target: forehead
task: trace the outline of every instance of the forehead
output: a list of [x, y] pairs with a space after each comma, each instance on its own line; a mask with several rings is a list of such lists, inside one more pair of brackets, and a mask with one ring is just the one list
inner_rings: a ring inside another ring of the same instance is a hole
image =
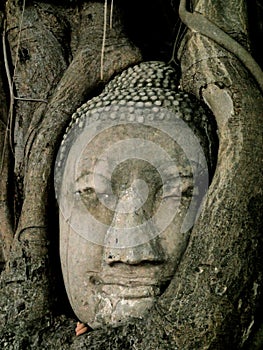
[[150, 126], [139, 124], [124, 124], [111, 127], [101, 132], [89, 141], [78, 156], [78, 161], [76, 165], [76, 177], [81, 176], [83, 173], [92, 172], [95, 165], [98, 171], [108, 169], [111, 173], [116, 166], [122, 163], [126, 170], [134, 173], [143, 170], [146, 172], [151, 170], [151, 168], [171, 169], [171, 164], [176, 165], [173, 169], [177, 168], [180, 173], [182, 172], [188, 175], [191, 171], [190, 163], [180, 145], [166, 133], [161, 130]]

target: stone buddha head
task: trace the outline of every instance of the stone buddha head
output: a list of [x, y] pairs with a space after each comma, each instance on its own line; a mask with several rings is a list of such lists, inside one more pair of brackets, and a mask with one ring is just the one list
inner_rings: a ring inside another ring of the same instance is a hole
[[60, 253], [64, 282], [71, 305], [78, 318], [93, 328], [109, 325], [115, 326], [142, 317], [164, 291], [173, 277], [187, 245], [191, 230], [198, 215], [209, 184], [209, 175], [213, 166], [213, 149], [216, 137], [211, 114], [193, 97], [179, 91], [176, 85], [176, 74], [172, 68], [160, 62], [147, 62], [129, 69], [113, 80], [98, 97], [93, 98], [77, 110], [62, 142], [56, 163], [55, 174], [55, 186], [59, 206], [60, 240]]

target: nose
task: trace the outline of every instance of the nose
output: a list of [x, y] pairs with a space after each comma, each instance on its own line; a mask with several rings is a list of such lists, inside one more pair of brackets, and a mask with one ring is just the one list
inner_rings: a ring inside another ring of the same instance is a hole
[[108, 265], [112, 265], [115, 263], [123, 263], [129, 265], [138, 265], [146, 262], [155, 263], [162, 263], [164, 260], [164, 256], [163, 252], [157, 244], [155, 238], [151, 241], [134, 247], [124, 248], [118, 248], [106, 247], [104, 254], [104, 260]]
[[146, 217], [148, 216], [142, 206], [138, 208], [138, 196], [134, 204], [138, 209], [123, 213], [121, 209], [127, 207], [127, 201], [129, 201], [129, 207], [131, 210], [131, 196], [124, 195], [119, 201], [116, 207], [115, 214], [112, 223], [105, 236], [104, 255], [104, 262], [109, 265], [113, 265], [115, 263], [122, 263], [130, 265], [138, 265], [145, 262], [156, 263], [161, 263], [165, 260], [165, 255], [159, 239], [155, 237], [154, 227], [151, 221]]

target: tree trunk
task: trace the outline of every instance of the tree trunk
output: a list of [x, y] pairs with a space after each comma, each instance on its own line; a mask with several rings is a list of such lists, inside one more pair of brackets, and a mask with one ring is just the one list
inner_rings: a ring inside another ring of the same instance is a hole
[[[100, 63], [104, 21], [104, 4], [99, 2], [67, 3], [63, 5], [53, 5], [49, 2], [29, 1], [24, 8], [19, 0], [7, 0], [5, 10], [0, 7], [4, 38], [7, 48], [7, 58], [1, 56], [0, 95], [0, 147], [2, 156], [0, 211], [3, 252], [2, 262], [6, 262], [1, 277], [0, 345], [4, 349], [51, 349], [55, 348], [68, 349], [240, 349], [246, 347], [258, 322], [262, 285], [262, 238], [260, 234], [262, 223], [262, 121], [263, 99], [258, 83], [238, 58], [204, 35], [189, 29], [185, 35], [178, 54], [182, 69], [181, 88], [194, 94], [211, 108], [216, 118], [219, 136], [218, 163], [201, 215], [192, 232], [189, 244], [171, 284], [147, 317], [135, 324], [112, 329], [97, 330], [75, 338], [74, 333], [75, 316], [62, 303], [67, 299], [60, 287], [57, 253], [58, 228], [52, 181], [54, 160], [62, 136], [73, 112], [85, 101], [95, 95], [110, 78], [127, 67], [142, 60], [142, 53], [129, 39], [123, 19], [125, 15], [119, 3], [115, 4], [113, 29], [107, 29], [107, 35], [102, 78]], [[196, 0], [193, 5], [194, 9], [213, 22], [245, 47], [249, 47], [248, 23], [246, 2]], [[8, 95], [7, 63], [14, 79]], [[4, 29], [3, 17], [7, 21]]]

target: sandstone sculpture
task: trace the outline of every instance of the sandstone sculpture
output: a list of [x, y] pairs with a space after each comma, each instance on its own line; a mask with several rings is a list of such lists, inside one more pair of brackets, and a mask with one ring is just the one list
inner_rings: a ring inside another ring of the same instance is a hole
[[176, 85], [176, 72], [167, 64], [160, 62], [145, 62], [128, 69], [111, 81], [101, 94], [81, 106], [73, 116], [72, 121], [63, 139], [57, 160], [55, 181], [60, 212], [60, 251], [64, 281], [71, 304], [79, 319], [94, 328], [106, 325], [119, 325], [144, 315], [166, 288], [172, 278], [185, 248], [203, 197], [207, 191], [209, 180], [208, 170], [213, 171], [216, 134], [212, 114], [192, 96], [180, 91]]

